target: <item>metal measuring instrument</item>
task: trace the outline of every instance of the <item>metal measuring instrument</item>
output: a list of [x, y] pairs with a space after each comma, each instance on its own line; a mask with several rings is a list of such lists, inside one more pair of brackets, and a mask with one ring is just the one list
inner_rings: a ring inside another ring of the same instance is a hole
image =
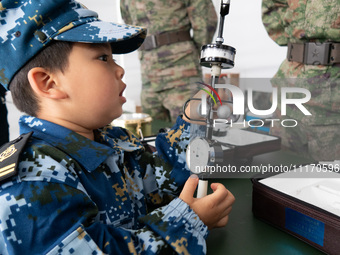
[[[207, 104], [207, 113], [205, 114], [206, 130], [205, 137], [196, 137], [189, 143], [186, 154], [187, 163], [191, 172], [197, 174], [199, 177], [199, 182], [197, 192], [197, 197], [200, 198], [207, 195], [208, 182], [205, 178], [204, 173], [206, 173], [206, 169], [204, 167], [213, 165], [219, 162], [223, 162], [223, 152], [221, 144], [212, 139], [213, 129], [213, 100], [209, 97]], [[224, 45], [223, 32], [225, 16], [229, 14], [230, 4], [230, 0], [221, 0], [220, 17], [218, 36], [215, 43], [202, 46], [201, 52], [200, 65], [211, 68], [211, 87], [215, 90], [215, 79], [221, 75], [221, 69], [229, 69], [234, 67], [234, 60], [236, 52], [235, 48], [227, 45]]]

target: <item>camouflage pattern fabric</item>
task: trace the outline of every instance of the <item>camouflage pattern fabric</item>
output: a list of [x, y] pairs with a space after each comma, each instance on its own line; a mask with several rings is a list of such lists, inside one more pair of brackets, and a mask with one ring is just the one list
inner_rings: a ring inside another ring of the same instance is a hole
[[340, 20], [339, 16], [340, 10], [340, 5], [338, 0], [262, 0], [262, 19], [265, 27], [269, 35], [274, 41], [280, 45], [286, 45], [290, 42], [294, 43], [310, 41], [321, 42], [327, 41], [340, 42]]
[[21, 133], [34, 131], [33, 136], [22, 154], [18, 175], [0, 185], [0, 254], [159, 254], [176, 252], [180, 254], [202, 254], [206, 252], [205, 239], [207, 235], [207, 228], [187, 204], [177, 197], [189, 174], [185, 161], [185, 148], [189, 141], [190, 125], [179, 118], [173, 128], [168, 133], [160, 134], [155, 142], [160, 154], [147, 154], [140, 142], [130, 131], [117, 127], [108, 126], [96, 132], [96, 141], [92, 141], [63, 127], [47, 121], [24, 115], [20, 120]]
[[[142, 90], [141, 95], [141, 99], [145, 107], [143, 112], [155, 117], [156, 119], [160, 119], [169, 121], [169, 115], [172, 120], [176, 119], [182, 112], [184, 103], [184, 102], [194, 95], [192, 93], [192, 88], [187, 86], [179, 86], [181, 87], [172, 88], [165, 90], [160, 93], [156, 91], [152, 91]], [[171, 108], [171, 111], [167, 110]]]
[[287, 128], [279, 126], [274, 126], [274, 128], [271, 128], [270, 133], [274, 135], [281, 136], [283, 149], [288, 149], [296, 152], [300, 156], [309, 159], [313, 161], [330, 161], [339, 159], [340, 155], [340, 130], [339, 125], [306, 125], [300, 122], [297, 127], [292, 128]]
[[[142, 85], [142, 90], [146, 93], [151, 92], [166, 93], [166, 90], [182, 86], [189, 86], [192, 79], [202, 80], [201, 68], [199, 63], [201, 46], [205, 44], [211, 43], [217, 26], [217, 18], [215, 10], [211, 0], [197, 0], [193, 1], [187, 0], [121, 0], [121, 13], [126, 24], [136, 24], [148, 28], [148, 35], [154, 35], [166, 32], [180, 30], [188, 30], [192, 29], [193, 33], [192, 40], [165, 45], [155, 49], [146, 51], [139, 51], [139, 56], [141, 63]], [[165, 95], [157, 95], [151, 100], [154, 102], [163, 99], [157, 102], [172, 111], [177, 112], [177, 107], [173, 110], [172, 106], [165, 106], [168, 100]], [[151, 103], [142, 99], [142, 107], [144, 112], [153, 112]], [[189, 97], [186, 93], [186, 98], [180, 95], [180, 90], [177, 97], [171, 99], [180, 101], [183, 104]], [[171, 117], [177, 114], [171, 113]], [[158, 116], [152, 115], [153, 119]]]
[[[299, 152], [303, 152], [316, 160], [328, 160], [340, 158], [340, 150], [336, 144], [340, 144], [340, 78], [340, 65], [338, 64], [332, 66], [314, 65], [305, 65], [301, 63], [291, 62], [284, 60], [275, 76], [272, 80], [272, 85], [279, 88], [284, 87], [292, 87], [305, 88], [311, 92], [311, 100], [304, 105], [313, 116], [306, 116], [296, 107], [288, 107], [286, 116], [281, 116], [280, 106], [276, 114], [280, 118], [297, 120], [299, 125], [293, 128], [286, 128], [278, 126], [271, 129], [272, 134], [281, 136], [283, 145], [291, 149], [295, 148]], [[306, 0], [262, 0], [262, 17], [264, 25], [270, 37], [279, 45], [284, 46], [290, 42], [294, 43], [315, 42], [340, 42], [340, 5], [338, 0], [322, 0], [318, 1]], [[291, 99], [297, 95], [290, 95]]]

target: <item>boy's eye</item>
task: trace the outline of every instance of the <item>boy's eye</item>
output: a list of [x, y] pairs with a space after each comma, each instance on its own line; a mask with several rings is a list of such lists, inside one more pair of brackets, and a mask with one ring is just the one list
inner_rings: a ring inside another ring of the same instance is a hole
[[103, 55], [99, 57], [99, 59], [105, 62], [107, 62], [109, 58], [109, 56], [107, 55]]

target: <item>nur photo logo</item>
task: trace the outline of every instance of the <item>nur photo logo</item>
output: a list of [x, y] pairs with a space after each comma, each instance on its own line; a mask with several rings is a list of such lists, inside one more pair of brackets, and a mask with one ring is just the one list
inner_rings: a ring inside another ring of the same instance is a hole
[[[271, 115], [278, 109], [278, 99], [280, 99], [281, 116], [287, 116], [287, 108], [290, 106], [294, 106], [302, 112], [306, 116], [312, 115], [304, 105], [311, 99], [311, 95], [310, 91], [304, 88], [290, 87], [274, 88], [272, 88], [272, 97], [270, 109], [259, 110], [254, 107], [253, 94], [253, 88], [248, 88], [244, 91], [238, 87], [230, 84], [215, 84], [215, 90], [212, 86], [202, 83], [197, 83], [206, 86], [210, 91], [204, 88], [199, 88], [202, 90], [207, 93], [207, 94], [203, 93], [201, 97], [201, 105], [200, 103], [199, 114], [205, 118], [210, 111], [212, 106], [207, 100], [211, 99], [217, 109], [217, 114], [218, 118], [214, 120], [214, 125], [223, 123], [231, 125], [247, 125], [251, 127], [260, 127], [262, 124], [270, 122], [272, 127], [275, 122], [280, 122], [283, 127], [294, 127], [298, 124], [296, 120], [292, 119], [268, 119], [265, 117]], [[240, 122], [233, 122], [233, 120], [228, 120], [229, 115], [245, 115], [245, 107], [254, 115], [259, 116], [259, 119]], [[223, 106], [223, 100], [216, 90], [220, 91], [220, 89], [231, 91], [232, 97], [232, 109], [224, 104]], [[297, 98], [288, 98], [290, 94], [298, 95]], [[217, 106], [216, 98], [220, 101], [220, 106]], [[260, 117], [266, 118], [264, 120]], [[207, 97], [208, 93], [209, 97]]]

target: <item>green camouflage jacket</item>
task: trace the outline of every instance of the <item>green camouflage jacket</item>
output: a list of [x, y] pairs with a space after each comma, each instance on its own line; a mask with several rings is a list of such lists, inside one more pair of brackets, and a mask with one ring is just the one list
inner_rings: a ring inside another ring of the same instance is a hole
[[[278, 44], [282, 46], [287, 45], [289, 41], [293, 43], [312, 42], [323, 42], [327, 41], [336, 42], [340, 42], [340, 0], [262, 0], [262, 17], [263, 23], [270, 37]], [[301, 63], [284, 60], [272, 81], [273, 86], [282, 87], [298, 87], [308, 89], [311, 93], [311, 100], [306, 104], [306, 108], [312, 113], [312, 116], [304, 116], [300, 110], [295, 107], [291, 107], [287, 109], [287, 118], [291, 117], [309, 125], [323, 125], [340, 124], [340, 88], [339, 83], [340, 79], [340, 65], [327, 66], [319, 65], [305, 65]]]
[[280, 45], [285, 45], [289, 42], [324, 41], [331, 41], [340, 42], [340, 4], [339, 0], [319, 0], [315, 1], [309, 0], [263, 0], [262, 4], [263, 22], [268, 33], [271, 38]]
[[143, 85], [143, 89], [162, 90], [179, 86], [187, 85], [188, 81], [184, 78], [196, 77], [201, 78], [201, 70], [199, 60], [201, 46], [208, 43], [211, 43], [217, 26], [217, 16], [211, 0], [121, 0], [121, 13], [125, 23], [130, 24], [137, 24], [148, 28], [148, 36], [170, 31], [183, 30], [193, 30], [192, 41], [185, 41], [162, 46], [153, 50], [145, 51], [140, 51], [141, 66]]

